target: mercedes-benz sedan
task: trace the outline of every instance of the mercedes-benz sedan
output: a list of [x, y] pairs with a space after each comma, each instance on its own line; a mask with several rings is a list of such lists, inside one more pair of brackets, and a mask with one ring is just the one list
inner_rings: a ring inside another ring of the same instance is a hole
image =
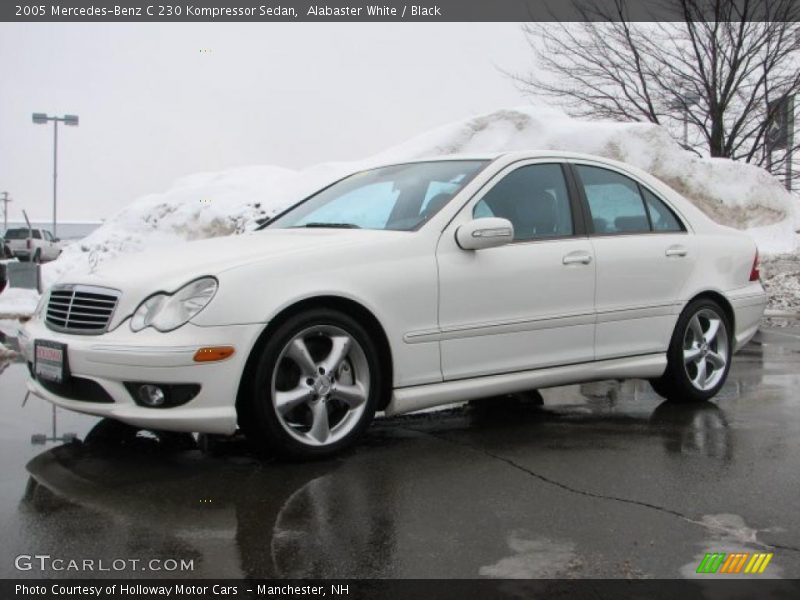
[[240, 428], [255, 445], [295, 457], [326, 455], [353, 442], [379, 411], [396, 414], [449, 403], [545, 387], [612, 378], [648, 378], [658, 393], [674, 401], [701, 401], [713, 397], [724, 384], [733, 354], [756, 332], [765, 304], [755, 244], [747, 235], [717, 224], [661, 181], [631, 166], [596, 157], [547, 151], [476, 157], [447, 157], [371, 168], [345, 177], [283, 212], [252, 234], [192, 242], [155, 255], [134, 255], [105, 263], [93, 273], [53, 285], [24, 329], [22, 345], [30, 367], [29, 391], [60, 406], [156, 429], [231, 434]]

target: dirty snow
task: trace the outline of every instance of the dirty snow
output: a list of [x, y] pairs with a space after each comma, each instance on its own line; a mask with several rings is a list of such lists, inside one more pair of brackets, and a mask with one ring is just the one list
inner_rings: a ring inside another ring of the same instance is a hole
[[552, 579], [565, 576], [581, 565], [575, 551], [575, 544], [571, 542], [554, 541], [546, 538], [533, 536], [524, 531], [514, 531], [507, 537], [507, 542], [511, 555], [501, 559], [494, 564], [480, 567], [479, 575], [485, 577], [507, 579], [530, 579], [547, 578]]

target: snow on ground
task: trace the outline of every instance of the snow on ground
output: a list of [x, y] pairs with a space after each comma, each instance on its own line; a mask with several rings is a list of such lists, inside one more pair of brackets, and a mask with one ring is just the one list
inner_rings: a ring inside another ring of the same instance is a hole
[[40, 296], [36, 290], [17, 288], [8, 288], [0, 294], [0, 320], [16, 319], [20, 316], [25, 316], [33, 313], [39, 300]]
[[[600, 155], [633, 164], [655, 175], [686, 196], [715, 220], [750, 232], [764, 256], [797, 253], [800, 212], [794, 208], [798, 201], [783, 189], [779, 181], [755, 166], [719, 159], [702, 159], [682, 149], [663, 128], [652, 124], [585, 121], [572, 118], [556, 109], [529, 106], [468, 118], [430, 131], [363, 161], [344, 163], [328, 163], [297, 171], [275, 166], [250, 166], [193, 175], [179, 179], [165, 192], [147, 195], [131, 203], [86, 238], [67, 247], [59, 259], [42, 267], [46, 287], [71, 272], [73, 276], [89, 270], [89, 260], [102, 262], [120, 254], [134, 253], [149, 248], [164, 248], [164, 260], [169, 260], [169, 245], [196, 239], [252, 232], [259, 221], [350, 172], [378, 163], [449, 154], [471, 154], [530, 149], [566, 150]], [[7, 298], [8, 292], [0, 296], [0, 314], [17, 309], [32, 310], [35, 305], [35, 293]], [[784, 302], [798, 306], [791, 277], [775, 279], [774, 289]]]
[[1, 343], [0, 344], [0, 361], [10, 359], [16, 357], [16, 352], [8, 348]]
[[769, 299], [769, 308], [784, 313], [791, 313], [800, 314], [800, 253], [788, 254], [768, 257], [762, 261], [761, 270], [762, 281], [768, 293]]

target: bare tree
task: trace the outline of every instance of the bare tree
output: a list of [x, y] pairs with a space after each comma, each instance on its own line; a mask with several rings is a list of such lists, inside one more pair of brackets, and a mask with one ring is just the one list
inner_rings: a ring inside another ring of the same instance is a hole
[[525, 25], [524, 30], [537, 59], [537, 72], [531, 75], [511, 75], [525, 93], [554, 100], [573, 115], [663, 124], [677, 136], [683, 124], [691, 134], [689, 148], [700, 154], [752, 162], [778, 173], [783, 168], [787, 150], [768, 153], [768, 131], [780, 103], [800, 91], [800, 7], [795, 0], [662, 0], [663, 7], [680, 14], [682, 21], [645, 23], [631, 22], [628, 0], [586, 3], [575, 0], [573, 8], [585, 19], [581, 23], [543, 22]]

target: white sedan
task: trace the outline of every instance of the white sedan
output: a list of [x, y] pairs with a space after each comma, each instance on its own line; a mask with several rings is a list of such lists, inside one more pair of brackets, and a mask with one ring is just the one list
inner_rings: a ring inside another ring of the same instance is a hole
[[718, 225], [664, 183], [633, 167], [597, 157], [553, 152], [527, 152], [478, 157], [447, 157], [372, 168], [344, 178], [295, 205], [252, 234], [192, 242], [165, 254], [132, 256], [102, 265], [95, 273], [53, 286], [24, 330], [22, 344], [32, 374], [27, 385], [33, 394], [66, 408], [156, 429], [230, 434], [241, 428], [254, 444], [293, 457], [323, 456], [352, 443], [380, 410], [390, 415], [476, 398], [600, 379], [646, 378], [660, 394], [673, 401], [706, 401], [724, 385], [733, 354], [755, 334], [766, 303], [754, 242], [743, 233]]

